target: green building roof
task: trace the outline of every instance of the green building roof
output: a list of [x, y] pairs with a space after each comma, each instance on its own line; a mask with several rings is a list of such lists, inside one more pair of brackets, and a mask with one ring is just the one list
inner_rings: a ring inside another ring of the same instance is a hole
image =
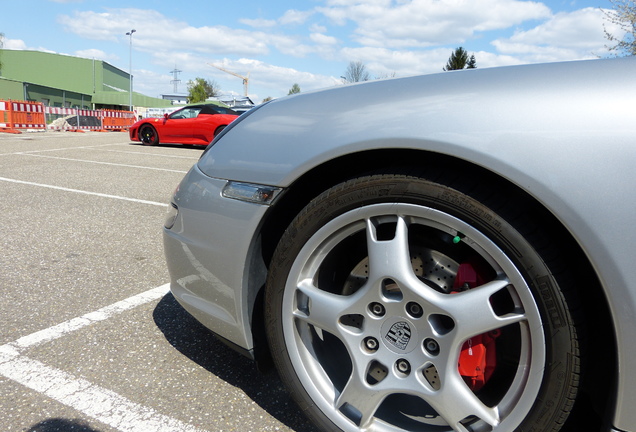
[[[0, 49], [0, 99], [16, 99], [42, 102], [51, 106], [87, 108], [107, 108], [127, 110], [129, 105], [130, 74], [104, 61], [44, 52]], [[170, 101], [133, 92], [132, 102], [134, 107], [171, 107]]]

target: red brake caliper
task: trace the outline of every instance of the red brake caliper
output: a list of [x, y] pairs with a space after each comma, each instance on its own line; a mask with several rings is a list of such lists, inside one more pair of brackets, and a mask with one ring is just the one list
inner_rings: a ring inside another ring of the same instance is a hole
[[[496, 367], [496, 338], [500, 336], [500, 330], [495, 330], [490, 332], [475, 336], [466, 341], [463, 346], [460, 354], [458, 367], [460, 374], [464, 379], [473, 392], [481, 389], [491, 377]], [[475, 270], [472, 264], [468, 263], [462, 263], [459, 267], [455, 280], [452, 293], [456, 293], [470, 289], [480, 285], [484, 283]]]

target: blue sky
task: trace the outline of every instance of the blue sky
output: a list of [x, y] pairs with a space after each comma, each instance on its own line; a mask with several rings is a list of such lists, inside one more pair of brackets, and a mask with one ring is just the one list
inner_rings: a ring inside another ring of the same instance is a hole
[[476, 57], [478, 67], [584, 59], [607, 56], [603, 25], [616, 35], [620, 32], [604, 20], [601, 8], [612, 8], [609, 0], [530, 1], [514, 0], [323, 0], [269, 1], [159, 0], [141, 2], [113, 0], [17, 0], [3, 2], [0, 28], [6, 49], [37, 50], [104, 60], [125, 71], [129, 70], [130, 38], [125, 33], [135, 29], [132, 39], [132, 65], [135, 91], [154, 97], [174, 91], [172, 70], [179, 69], [178, 93], [187, 93], [187, 81], [200, 77], [215, 81], [223, 93], [242, 95], [243, 88], [241, 79], [209, 66], [215, 64], [244, 76], [249, 73], [249, 94], [258, 104], [264, 97], [283, 97], [296, 82], [305, 91], [339, 85], [350, 61], [363, 62], [373, 78], [441, 72], [453, 49], [461, 45]]

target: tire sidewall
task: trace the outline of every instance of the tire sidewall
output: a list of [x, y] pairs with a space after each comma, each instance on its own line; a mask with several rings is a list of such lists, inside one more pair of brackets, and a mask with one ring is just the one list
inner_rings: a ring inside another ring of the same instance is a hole
[[[140, 128], [140, 140], [144, 145], [151, 146], [156, 145], [158, 142], [158, 134], [155, 128], [148, 124], [146, 124]], [[154, 139], [150, 140], [151, 141], [146, 141], [143, 139], [143, 135], [146, 130], [150, 130], [154, 136]]]
[[315, 404], [303, 387], [295, 373], [288, 354], [281, 323], [284, 318], [282, 307], [284, 291], [290, 271], [300, 250], [319, 229], [336, 217], [356, 208], [379, 203], [397, 202], [414, 204], [434, 208], [467, 222], [488, 237], [503, 251], [519, 270], [529, 286], [540, 313], [544, 329], [546, 352], [546, 361], [542, 383], [535, 403], [517, 431], [536, 432], [554, 430], [554, 425], [563, 423], [573, 402], [575, 389], [578, 383], [578, 370], [576, 334], [565, 298], [548, 265], [541, 257], [534, 245], [523, 236], [518, 229], [501, 216], [469, 195], [447, 186], [415, 177], [388, 175], [378, 175], [352, 180], [331, 188], [313, 201], [296, 217], [282, 237], [273, 257], [266, 289], [266, 317], [268, 337], [274, 360], [282, 378], [299, 406], [314, 422], [325, 430], [334, 430], [335, 426]]

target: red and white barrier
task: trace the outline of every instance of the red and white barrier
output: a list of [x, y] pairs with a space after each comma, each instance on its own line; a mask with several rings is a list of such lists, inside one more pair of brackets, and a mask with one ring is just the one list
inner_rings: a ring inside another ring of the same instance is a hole
[[12, 127], [16, 129], [45, 129], [46, 124], [43, 106], [41, 103], [33, 102], [10, 102]]
[[70, 108], [52, 107], [45, 106], [38, 102], [16, 101], [0, 101], [0, 132], [20, 133], [20, 129], [46, 130], [69, 131], [126, 131], [135, 121], [135, 113], [128, 111], [106, 110], [91, 110]]

